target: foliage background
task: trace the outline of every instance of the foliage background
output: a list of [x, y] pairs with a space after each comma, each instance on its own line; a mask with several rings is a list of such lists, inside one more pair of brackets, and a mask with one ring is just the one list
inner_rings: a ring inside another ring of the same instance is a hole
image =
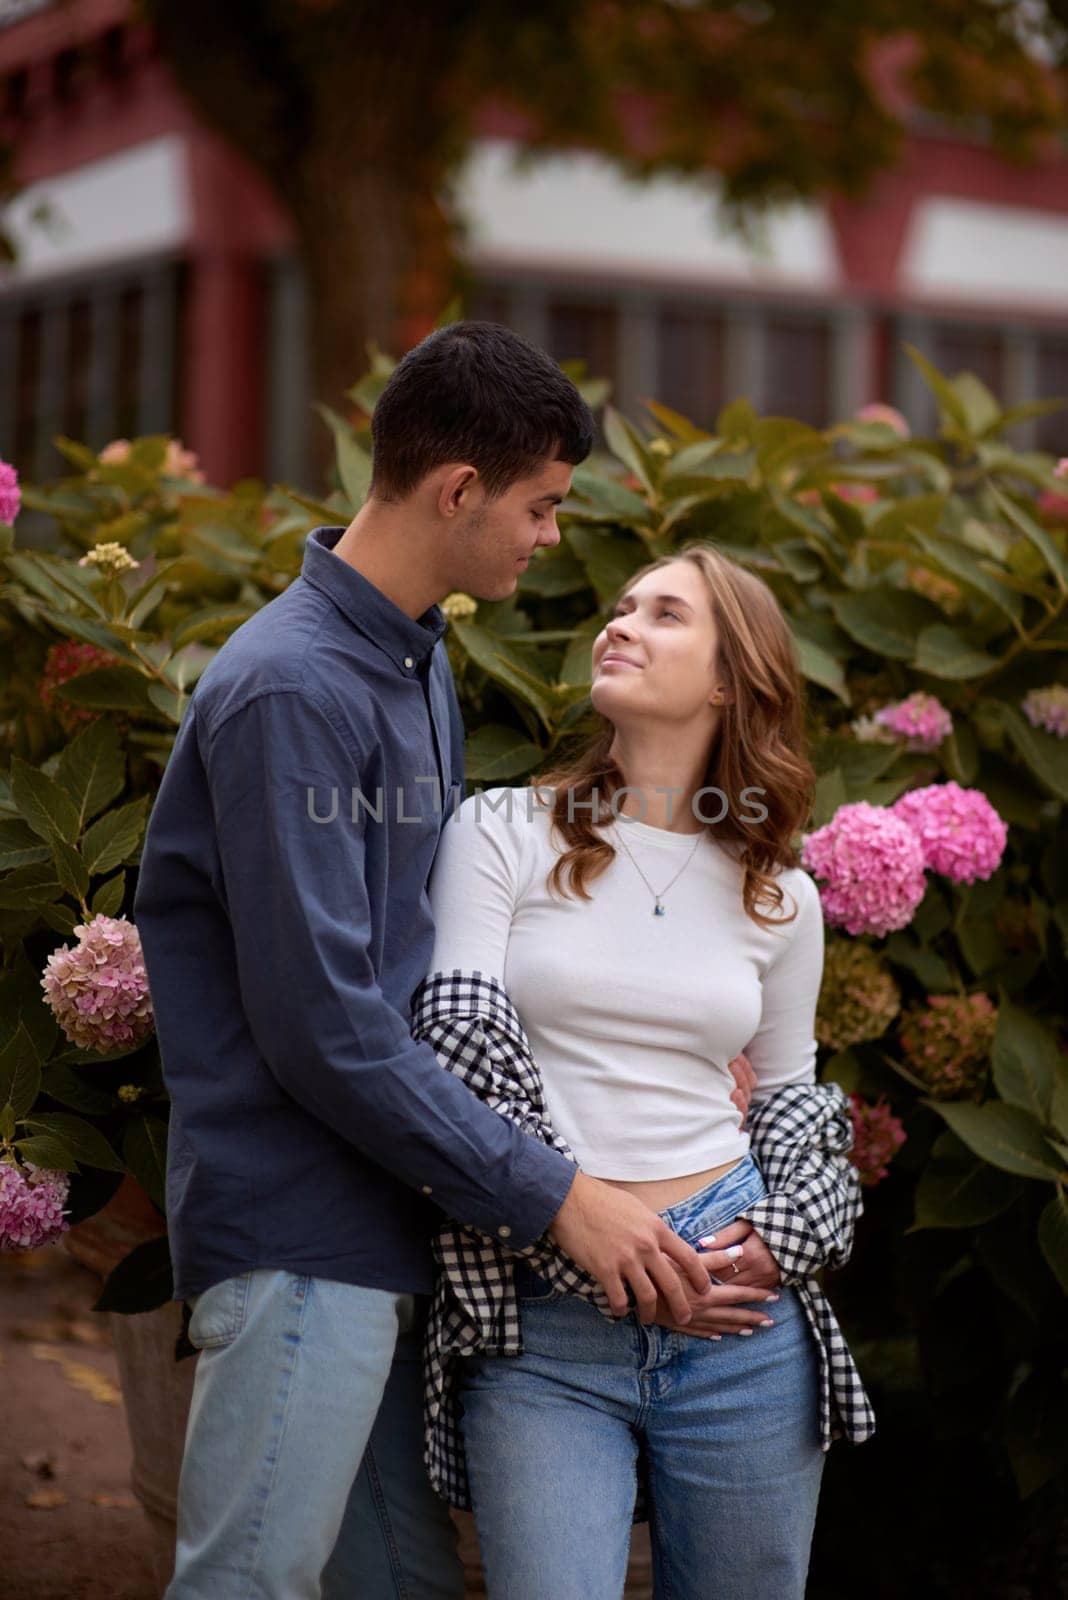
[[[871, 1100], [886, 1095], [909, 1135], [885, 1182], [870, 1191], [853, 1261], [830, 1285], [875, 1401], [880, 1431], [859, 1453], [837, 1445], [829, 1459], [812, 1576], [816, 1594], [898, 1594], [906, 1582], [943, 1595], [1053, 1592], [1066, 1534], [1056, 1515], [1066, 1471], [1065, 1292], [1068, 1287], [1068, 861], [1068, 742], [1032, 726], [1019, 709], [1027, 690], [1067, 679], [1068, 597], [1065, 508], [1051, 458], [1013, 449], [1010, 431], [1031, 409], [1006, 412], [973, 376], [944, 377], [923, 365], [941, 409], [937, 438], [904, 440], [890, 424], [849, 420], [823, 432], [735, 401], [708, 434], [653, 402], [641, 425], [605, 409], [603, 454], [576, 471], [559, 546], [534, 560], [510, 601], [453, 609], [448, 645], [466, 713], [470, 782], [522, 782], [589, 726], [589, 647], [620, 584], [642, 563], [697, 537], [763, 575], [789, 616], [809, 690], [809, 728], [819, 781], [811, 827], [853, 799], [887, 804], [907, 788], [947, 778], [982, 789], [1010, 825], [1009, 847], [994, 878], [967, 888], [935, 878], [910, 928], [871, 943], [890, 966], [906, 1000], [983, 991], [999, 1003], [998, 1033], [976, 1098], [940, 1101], [906, 1071], [893, 1024], [881, 1039], [821, 1056], [821, 1072]], [[0, 784], [0, 1133], [27, 1159], [74, 1170], [74, 1218], [92, 1213], [130, 1170], [161, 1207], [167, 1107], [154, 1040], [124, 1057], [95, 1058], [66, 1044], [41, 1000], [39, 975], [47, 954], [88, 912], [128, 913], [146, 815], [195, 680], [227, 636], [298, 574], [303, 536], [316, 523], [345, 523], [366, 496], [368, 431], [326, 410], [336, 446], [335, 486], [321, 504], [290, 488], [244, 483], [225, 493], [167, 473], [166, 439], [140, 439], [124, 462], [106, 462], [68, 440], [69, 477], [25, 494], [25, 504], [54, 528], [53, 550], [22, 549], [7, 535], [0, 609], [0, 722], [10, 765]], [[933, 754], [857, 738], [855, 720], [922, 688], [952, 711], [955, 731]], [[133, 1311], [170, 1294], [165, 1246], [147, 1244], [110, 1279], [102, 1304]], [[51, 648], [65, 638], [102, 652], [42, 704], [40, 687]], [[94, 575], [77, 557], [106, 540], [120, 543], [140, 565], [121, 580]], [[379, 355], [351, 396], [367, 417], [392, 364]]]

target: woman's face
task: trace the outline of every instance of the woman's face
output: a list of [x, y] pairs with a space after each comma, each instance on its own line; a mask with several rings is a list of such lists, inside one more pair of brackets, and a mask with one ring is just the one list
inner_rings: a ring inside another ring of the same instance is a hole
[[591, 699], [595, 709], [617, 726], [644, 716], [677, 723], [708, 717], [708, 708], [724, 695], [717, 667], [718, 642], [707, 582], [701, 570], [693, 562], [678, 560], [644, 575], [619, 599], [614, 616], [595, 639], [592, 654], [593, 677]]

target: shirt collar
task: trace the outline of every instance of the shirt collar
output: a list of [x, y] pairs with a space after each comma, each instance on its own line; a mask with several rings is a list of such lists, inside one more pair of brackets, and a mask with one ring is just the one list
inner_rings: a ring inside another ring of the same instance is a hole
[[445, 617], [438, 605], [433, 605], [417, 619], [412, 619], [355, 568], [331, 552], [344, 531], [344, 527], [318, 527], [308, 535], [303, 556], [302, 577], [326, 595], [358, 630], [387, 655], [406, 676], [414, 673], [431, 653], [446, 629]]

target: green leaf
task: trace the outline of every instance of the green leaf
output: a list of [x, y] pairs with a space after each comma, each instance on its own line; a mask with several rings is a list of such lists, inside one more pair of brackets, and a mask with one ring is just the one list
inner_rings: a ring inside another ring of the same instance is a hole
[[109, 879], [97, 889], [90, 902], [90, 907], [94, 915], [117, 917], [121, 910], [125, 893], [125, 872], [120, 872], [114, 877]]
[[932, 391], [937, 401], [943, 424], [951, 423], [956, 425], [955, 431], [967, 434], [969, 430], [968, 414], [962, 399], [951, 382], [941, 374], [919, 350], [910, 344], [905, 344], [903, 348], [908, 357], [918, 369]]
[[967, 640], [943, 622], [922, 629], [916, 642], [914, 664], [917, 670], [941, 678], [953, 680], [965, 680], [983, 675], [995, 669], [999, 664], [996, 658], [973, 648]]
[[50, 861], [16, 868], [0, 880], [0, 909], [13, 910], [37, 910], [60, 898], [63, 890], [58, 880], [54, 864]]
[[520, 576], [519, 589], [521, 594], [533, 594], [543, 598], [553, 598], [577, 592], [587, 585], [586, 571], [569, 546], [562, 543], [557, 546], [538, 551], [526, 572]]
[[107, 873], [119, 865], [136, 850], [144, 833], [148, 801], [147, 795], [106, 814], [90, 827], [83, 840], [83, 854], [93, 875]]
[[102, 718], [80, 732], [62, 751], [56, 770], [56, 780], [67, 793], [77, 811], [79, 830], [122, 792], [125, 782], [125, 760], [118, 731], [113, 720]]
[[159, 1308], [173, 1299], [173, 1275], [167, 1238], [165, 1234], [157, 1239], [150, 1239], [135, 1247], [112, 1271], [104, 1282], [100, 1295], [93, 1307], [94, 1311], [134, 1314]]
[[656, 494], [656, 474], [646, 448], [637, 431], [620, 413], [610, 406], [606, 406], [603, 414], [602, 425], [605, 441], [610, 451], [639, 479], [650, 494]]
[[552, 727], [553, 699], [551, 686], [531, 673], [516, 657], [508, 644], [477, 625], [466, 621], [454, 621], [451, 626], [457, 638], [471, 659], [490, 677], [533, 708], [547, 728]]
[[38, 553], [25, 551], [6, 556], [5, 563], [12, 575], [27, 588], [63, 612], [68, 611], [72, 601], [95, 613], [98, 617], [103, 618], [105, 614], [91, 587], [65, 563]]
[[20, 1022], [13, 1036], [0, 1053], [0, 1106], [10, 1104], [17, 1119], [25, 1118], [33, 1106], [40, 1087], [41, 1069], [39, 1057], [28, 1032]]
[[148, 697], [154, 707], [178, 727], [181, 723], [188, 701], [188, 696], [163, 683], [153, 682], [148, 687]]
[[53, 840], [52, 856], [56, 866], [56, 874], [64, 889], [80, 902], [84, 899], [89, 887], [89, 872], [84, 860], [76, 848], [59, 840]]
[[980, 1226], [1006, 1210], [1020, 1192], [1019, 1180], [979, 1159], [947, 1129], [935, 1143], [928, 1163], [921, 1175], [915, 1194], [915, 1218], [910, 1232], [928, 1228], [971, 1228]]
[[118, 1103], [114, 1095], [104, 1090], [95, 1088], [88, 1084], [68, 1064], [58, 1061], [48, 1062], [42, 1072], [40, 1087], [41, 1093], [74, 1111], [89, 1116], [105, 1115], [115, 1110]]
[[[41, 614], [62, 634], [94, 645], [112, 655], [134, 664], [137, 659], [134, 653], [116, 632], [112, 625], [78, 616], [72, 613], [42, 606]], [[64, 692], [70, 685], [64, 685], [63, 690], [57, 689], [57, 693]]]
[[151, 708], [148, 690], [150, 681], [141, 670], [129, 666], [117, 665], [100, 667], [71, 679], [55, 691], [62, 698], [79, 707], [96, 710], [119, 710], [143, 714]]
[[938, 571], [948, 575], [981, 594], [1002, 611], [1015, 623], [1023, 616], [1023, 602], [1016, 590], [1001, 583], [996, 573], [964, 546], [913, 527], [911, 531], [921, 549], [934, 559]]
[[24, 950], [16, 953], [11, 963], [0, 975], [0, 1039], [5, 1043], [13, 1036], [20, 1024], [25, 1028], [41, 1061], [48, 1060], [59, 1032], [57, 1021], [42, 995], [40, 967], [30, 961]]
[[40, 912], [41, 919], [50, 928], [64, 938], [70, 937], [80, 920], [80, 914], [64, 902], [46, 905]]
[[[572, 493], [585, 501], [600, 518], [648, 530], [653, 524], [653, 512], [644, 499], [619, 481], [589, 467], [575, 467], [572, 479]], [[578, 514], [588, 515], [587, 507], [580, 507]], [[576, 514], [569, 506], [568, 516]]]
[[514, 729], [496, 725], [484, 725], [476, 730], [467, 741], [465, 747], [465, 766], [467, 779], [474, 782], [496, 782], [522, 775], [530, 771], [544, 759], [545, 751]]
[[256, 612], [247, 605], [239, 605], [231, 603], [206, 607], [191, 613], [175, 626], [169, 640], [172, 651], [176, 653], [188, 644], [210, 638], [227, 638]]
[[16, 1140], [14, 1147], [23, 1161], [44, 1169], [71, 1172], [78, 1171], [77, 1158], [64, 1142], [51, 1135], [39, 1135]]
[[123, 1138], [123, 1155], [127, 1167], [159, 1209], [166, 1211], [165, 1188], [167, 1137], [167, 1125], [160, 1117], [146, 1116], [134, 1119], [127, 1125]]
[[634, 538], [612, 534], [598, 529], [570, 526], [567, 531], [568, 542], [584, 565], [590, 582], [602, 603], [613, 600], [646, 559], [647, 552]]
[[1068, 1199], [1063, 1186], [1059, 1185], [1055, 1194], [1043, 1210], [1040, 1217], [1038, 1231], [1039, 1244], [1045, 1258], [1064, 1292], [1068, 1294]]
[[992, 1055], [995, 1085], [1002, 1099], [1009, 1104], [1022, 1108], [1043, 1123], [1049, 1121], [1054, 1081], [1060, 1059], [1060, 1053], [1054, 1034], [1031, 1012], [1015, 1004], [1002, 995], [999, 1000], [998, 1017]]
[[1057, 1181], [1062, 1175], [1043, 1135], [1040, 1124], [1028, 1113], [1018, 1107], [991, 1100], [981, 1105], [963, 1102], [940, 1102], [925, 1100], [925, 1104], [942, 1116], [957, 1136], [977, 1154], [1001, 1170], [1037, 1180]]
[[904, 661], [912, 661], [917, 634], [937, 623], [940, 614], [935, 607], [918, 596], [884, 586], [877, 586], [859, 593], [836, 596], [832, 600], [833, 613], [841, 627], [855, 640], [877, 656], [885, 656]]
[[20, 819], [0, 820], [0, 871], [7, 871], [13, 868], [41, 863], [50, 857], [49, 847]]
[[974, 373], [962, 372], [950, 380], [963, 408], [969, 433], [976, 436], [981, 435], [997, 424], [1001, 414], [998, 402], [990, 391]]
[[989, 484], [989, 491], [995, 503], [1010, 523], [1042, 556], [1063, 591], [1068, 590], [1068, 561], [1058, 548], [1049, 532], [993, 484]]
[[359, 510], [366, 498], [370, 485], [372, 470], [371, 459], [357, 443], [350, 424], [327, 405], [319, 404], [317, 408], [330, 427], [334, 436], [338, 476], [345, 494], [354, 511]]
[[1014, 708], [999, 703], [997, 711], [997, 718], [1027, 765], [1044, 786], [1059, 799], [1068, 801], [1068, 741], [1040, 729], [1033, 728]]
[[72, 844], [79, 832], [78, 813], [65, 790], [43, 773], [14, 756], [11, 766], [11, 782], [13, 798], [22, 818], [35, 833], [50, 843], [55, 836]]
[[79, 1163], [111, 1171], [124, 1171], [125, 1167], [102, 1132], [85, 1118], [65, 1113], [45, 1113], [26, 1119], [26, 1126], [34, 1136], [48, 1136], [61, 1141]]
[[831, 820], [838, 809], [848, 802], [848, 793], [844, 779], [840, 770], [836, 768], [823, 774], [818, 778], [815, 790], [811, 827], [814, 830], [823, 826]]
[[957, 715], [954, 719], [953, 728], [942, 747], [942, 754], [951, 777], [963, 786], [972, 786], [979, 770], [978, 747], [974, 731], [970, 723]]
[[1054, 1127], [1064, 1138], [1068, 1140], [1068, 1059], [1061, 1056], [1055, 1065], [1050, 1116]]
[[805, 678], [829, 690], [846, 705], [850, 705], [850, 697], [842, 664], [826, 650], [794, 630], [794, 639], [800, 671]]

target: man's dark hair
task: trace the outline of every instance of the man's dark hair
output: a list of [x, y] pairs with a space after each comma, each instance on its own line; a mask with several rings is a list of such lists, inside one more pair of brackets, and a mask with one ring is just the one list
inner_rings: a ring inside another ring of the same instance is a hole
[[488, 495], [494, 499], [552, 458], [577, 465], [589, 455], [594, 439], [594, 419], [574, 384], [545, 352], [507, 328], [487, 322], [462, 322], [437, 330], [406, 354], [393, 372], [376, 405], [372, 420], [373, 456], [372, 494], [383, 500], [404, 499], [431, 470], [449, 462], [464, 462], [476, 467]]

